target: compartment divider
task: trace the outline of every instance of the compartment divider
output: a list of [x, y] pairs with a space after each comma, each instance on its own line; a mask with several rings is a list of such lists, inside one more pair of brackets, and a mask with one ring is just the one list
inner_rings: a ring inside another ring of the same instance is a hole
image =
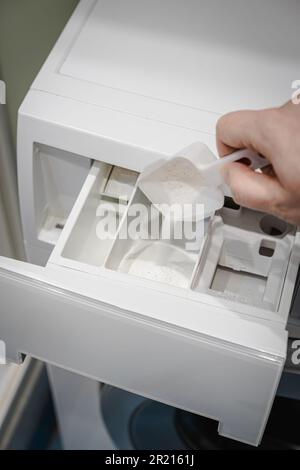
[[113, 251], [115, 245], [117, 241], [119, 235], [122, 229], [130, 208], [137, 192], [138, 188], [137, 183], [136, 183], [131, 196], [129, 200], [123, 215], [121, 219], [117, 230], [114, 237], [113, 238], [111, 246], [105, 258], [103, 265], [105, 269], [109, 269], [107, 267], [107, 263], [112, 251]]

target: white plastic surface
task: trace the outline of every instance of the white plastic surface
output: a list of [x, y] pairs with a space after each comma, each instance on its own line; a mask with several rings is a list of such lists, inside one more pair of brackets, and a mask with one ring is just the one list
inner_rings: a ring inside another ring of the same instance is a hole
[[[84, 0], [79, 6], [74, 19], [55, 49], [55, 56], [45, 67], [35, 84], [38, 89], [61, 90], [70, 95], [79, 92], [78, 99], [83, 99], [83, 83], [86, 88], [85, 102], [96, 102], [101, 105], [137, 114], [143, 114], [155, 120], [160, 112], [162, 120], [198, 129], [201, 123], [197, 118], [197, 111], [220, 113], [241, 107], [252, 108], [259, 106], [272, 106], [290, 98], [290, 83], [297, 75], [297, 19], [299, 15], [299, 3], [289, 0], [284, 3], [272, 0], [229, 0], [226, 5], [222, 0], [211, 0], [209, 4], [193, 0], [186, 2], [179, 0], [155, 0], [150, 3], [146, 0], [104, 0], [100, 1]], [[53, 77], [48, 75], [55, 60], [59, 64]], [[64, 52], [68, 38], [72, 46]], [[211, 124], [209, 119], [206, 124], [206, 131]], [[180, 119], [180, 107], [183, 114]], [[222, 22], [216, 20], [222, 17]]]
[[0, 427], [2, 439], [1, 440], [1, 449], [5, 448], [5, 443], [9, 440], [10, 432], [3, 433], [3, 427], [5, 426], [7, 431], [7, 422], [11, 416], [11, 413], [14, 408], [16, 398], [22, 386], [26, 380], [28, 381], [28, 370], [30, 369], [31, 359], [28, 357], [21, 366], [14, 364], [0, 365]]
[[260, 440], [284, 364], [287, 335], [282, 325], [245, 316], [191, 300], [173, 296], [118, 280], [105, 279], [60, 267], [46, 268], [35, 267], [0, 258], [1, 334], [7, 341], [7, 354], [10, 359], [17, 360], [19, 353], [28, 354], [47, 362], [95, 379], [220, 421], [219, 432], [224, 435], [256, 445]]
[[[109, 253], [120, 222], [127, 207], [128, 201], [132, 196], [137, 178], [137, 173], [127, 170], [125, 174], [123, 169], [99, 162], [93, 163], [93, 165], [84, 183], [78, 198], [69, 217], [64, 229], [50, 257], [50, 262], [70, 267], [74, 269], [86, 269], [90, 271], [98, 273], [100, 268], [104, 265], [106, 259]], [[108, 224], [108, 230], [111, 226], [110, 238], [105, 239], [100, 237], [98, 230], [98, 225], [101, 219], [101, 208], [104, 203], [106, 212], [111, 207], [111, 214], [112, 224]], [[124, 174], [126, 175], [126, 181], [124, 183]]]
[[[214, 219], [205, 241], [205, 247], [206, 257], [200, 261], [198, 273], [194, 280], [194, 288], [199, 291], [207, 292], [250, 305], [255, 305], [259, 307], [273, 311], [277, 311], [281, 295], [282, 287], [285, 277], [294, 241], [293, 228], [283, 222], [284, 231], [275, 236], [271, 236], [266, 231], [263, 223], [265, 215], [241, 208], [238, 215], [234, 210], [224, 208]], [[274, 227], [278, 219], [274, 219]]]
[[103, 419], [100, 406], [101, 400], [101, 385], [96, 381], [67, 371], [57, 367], [48, 365], [47, 369], [49, 377], [51, 389], [54, 399], [60, 434], [64, 450], [116, 450], [116, 447], [107, 429]]

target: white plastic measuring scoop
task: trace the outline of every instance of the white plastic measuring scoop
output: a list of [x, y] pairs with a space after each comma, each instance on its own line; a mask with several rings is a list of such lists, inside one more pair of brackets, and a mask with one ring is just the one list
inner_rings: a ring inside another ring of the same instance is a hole
[[[243, 159], [249, 160], [249, 167], [254, 170], [263, 168], [269, 164], [267, 160], [260, 156], [255, 152], [246, 149], [237, 151], [226, 157], [218, 159], [205, 144], [197, 142], [182, 150], [172, 158], [168, 160], [161, 160], [146, 168], [141, 174], [138, 181], [138, 185], [141, 190], [146, 196], [162, 213], [166, 206], [181, 205], [179, 206], [202, 204], [204, 209], [203, 218], [207, 218], [224, 205], [225, 197], [231, 195], [230, 191], [224, 181], [221, 170], [224, 165]], [[183, 218], [184, 211], [181, 212]]]

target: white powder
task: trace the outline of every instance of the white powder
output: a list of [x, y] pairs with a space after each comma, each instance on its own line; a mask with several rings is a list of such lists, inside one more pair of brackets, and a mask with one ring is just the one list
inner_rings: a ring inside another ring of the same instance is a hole
[[146, 242], [142, 241], [138, 243], [128, 252], [120, 263], [119, 270], [139, 277], [184, 288], [188, 287], [188, 285], [195, 260], [194, 255], [190, 255], [178, 248], [161, 242]]
[[185, 160], [177, 159], [166, 164], [162, 170], [158, 183], [161, 183], [165, 192], [168, 196], [169, 202], [171, 204], [176, 204], [193, 203], [199, 196], [199, 176], [192, 164]]
[[151, 280], [169, 284], [179, 287], [186, 288], [188, 285], [188, 279], [182, 274], [177, 270], [167, 266], [160, 266], [149, 260], [137, 259], [130, 265], [128, 273], [139, 277], [144, 278]]
[[[212, 171], [206, 166], [217, 161], [212, 153], [206, 145], [200, 143], [196, 143], [191, 146], [183, 150], [181, 155], [179, 154], [167, 161], [159, 162], [155, 165], [149, 166], [141, 175], [138, 184], [141, 190], [152, 203], [166, 216], [167, 211], [166, 206], [182, 207], [183, 213], [172, 216], [175, 219], [189, 220], [191, 215], [187, 213], [196, 210], [198, 219], [210, 217], [209, 216], [224, 205], [224, 194], [221, 185], [223, 181], [219, 172]], [[204, 209], [201, 215], [198, 210], [200, 203]], [[189, 208], [183, 207], [189, 204]]]

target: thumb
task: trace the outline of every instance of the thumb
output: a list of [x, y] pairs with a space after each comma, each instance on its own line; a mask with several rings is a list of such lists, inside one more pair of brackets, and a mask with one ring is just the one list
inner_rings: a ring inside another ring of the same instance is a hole
[[250, 168], [240, 163], [235, 162], [224, 166], [222, 171], [225, 181], [230, 187], [233, 197], [236, 203], [242, 206], [265, 212], [274, 213], [276, 212], [276, 205], [285, 199], [285, 192], [276, 177], [261, 173], [256, 172]]

